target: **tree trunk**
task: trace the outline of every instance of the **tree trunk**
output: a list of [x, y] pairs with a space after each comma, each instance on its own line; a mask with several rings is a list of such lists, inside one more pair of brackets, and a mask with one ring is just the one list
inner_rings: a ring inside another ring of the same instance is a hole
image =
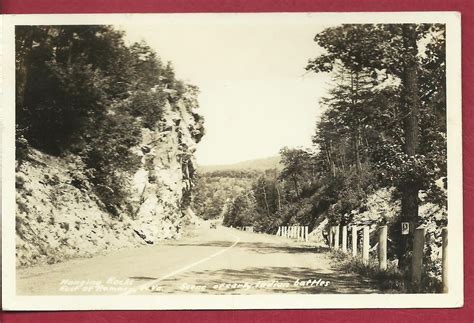
[[297, 180], [295, 176], [293, 176], [293, 181], [296, 193], [296, 197], [299, 198], [300, 194], [299, 195], [299, 190]]
[[282, 210], [281, 209], [281, 199], [280, 190], [277, 182], [275, 186], [276, 188], [278, 199], [278, 211]]
[[[403, 122], [405, 144], [404, 149], [406, 154], [410, 157], [416, 155], [418, 147], [418, 128], [419, 102], [417, 78], [417, 37], [416, 26], [413, 24], [404, 24], [402, 27], [405, 55], [404, 56], [404, 68], [401, 77], [402, 84], [401, 103], [401, 110], [404, 117]], [[409, 260], [408, 254], [412, 248], [414, 231], [418, 218], [418, 194], [419, 188], [413, 183], [404, 183], [401, 187], [401, 213], [400, 222], [406, 222], [410, 223], [410, 230], [408, 235], [404, 235], [400, 237], [399, 250], [398, 254], [399, 258], [399, 266], [401, 269], [408, 268]]]
[[34, 30], [30, 29], [27, 34], [23, 43], [23, 55], [22, 60], [18, 63], [18, 67], [16, 75], [17, 83], [16, 89], [17, 93], [16, 98], [17, 102], [16, 103], [17, 107], [23, 107], [25, 100], [25, 96], [27, 91], [28, 81], [28, 71], [29, 73], [28, 67], [30, 64], [30, 54], [32, 49], [33, 43], [33, 31]]
[[354, 140], [354, 145], [356, 164], [356, 171], [359, 176], [361, 173], [361, 164], [360, 153], [360, 149], [359, 136], [360, 138], [359, 131], [359, 126], [358, 126], [355, 133]]
[[333, 159], [332, 154], [333, 150], [332, 147], [331, 142], [329, 142], [328, 159], [330, 164], [329, 164], [333, 177], [336, 177], [336, 164], [334, 160]]
[[267, 212], [267, 214], [270, 218], [270, 212], [268, 203], [267, 198], [265, 186], [264, 184], [262, 188], [263, 188], [263, 190], [264, 200]]

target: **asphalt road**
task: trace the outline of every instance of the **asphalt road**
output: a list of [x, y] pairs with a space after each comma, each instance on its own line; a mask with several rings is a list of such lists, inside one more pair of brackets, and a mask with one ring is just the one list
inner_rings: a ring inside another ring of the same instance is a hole
[[66, 261], [58, 264], [21, 269], [17, 270], [17, 294], [25, 295], [113, 295], [186, 293], [225, 294], [256, 294], [279, 293], [315, 294], [320, 293], [379, 293], [372, 282], [356, 275], [339, 272], [332, 267], [326, 249], [313, 246], [307, 243], [293, 241], [286, 238], [246, 232], [218, 226], [217, 229], [202, 228], [196, 229], [189, 236], [177, 241], [165, 241], [157, 245], [145, 246], [141, 248], [115, 251], [104, 256]]

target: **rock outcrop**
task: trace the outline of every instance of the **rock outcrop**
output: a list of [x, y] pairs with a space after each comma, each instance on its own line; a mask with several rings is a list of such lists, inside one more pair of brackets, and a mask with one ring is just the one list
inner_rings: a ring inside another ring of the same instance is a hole
[[136, 220], [133, 227], [136, 232], [149, 242], [165, 238], [176, 238], [180, 235], [184, 221], [190, 220], [186, 216], [190, 212], [182, 212], [189, 207], [191, 197], [192, 181], [195, 171], [194, 153], [196, 149], [196, 145], [204, 131], [201, 117], [182, 102], [178, 102], [174, 108], [168, 104], [165, 109], [163, 118], [159, 123], [158, 127], [159, 131], [152, 131], [148, 129], [142, 129], [142, 141], [140, 147], [136, 147], [135, 152], [141, 156], [142, 167], [134, 174], [132, 192], [135, 208], [133, 212]]
[[134, 152], [141, 156], [141, 166], [136, 173], [130, 175], [130, 192], [132, 209], [128, 214], [115, 217], [105, 211], [99, 199], [87, 188], [76, 185], [74, 173], [83, 168], [80, 161], [72, 156], [62, 157], [54, 157], [30, 148], [28, 158], [17, 167], [16, 182], [17, 189], [16, 234], [17, 266], [26, 266], [42, 263], [54, 263], [68, 258], [88, 256], [113, 249], [151, 244], [163, 239], [178, 238], [182, 233], [184, 224], [195, 221], [193, 213], [189, 211], [189, 207], [195, 164], [193, 154], [196, 149], [196, 145], [204, 133], [202, 118], [194, 110], [196, 103], [187, 101], [186, 97], [172, 104], [167, 103], [155, 131], [143, 128], [141, 144], [134, 148]]

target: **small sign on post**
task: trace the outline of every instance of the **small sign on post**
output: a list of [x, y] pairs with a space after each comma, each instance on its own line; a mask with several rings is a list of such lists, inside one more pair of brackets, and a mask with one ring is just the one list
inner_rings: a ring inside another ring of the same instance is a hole
[[401, 234], [403, 235], [407, 235], [409, 234], [410, 226], [409, 222], [402, 222], [401, 225]]

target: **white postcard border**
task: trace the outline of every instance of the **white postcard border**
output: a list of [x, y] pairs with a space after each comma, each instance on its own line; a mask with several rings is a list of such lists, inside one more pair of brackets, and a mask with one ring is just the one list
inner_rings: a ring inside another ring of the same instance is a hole
[[[2, 78], [2, 107], [1, 111], [2, 157], [2, 252], [3, 310], [56, 310], [141, 309], [276, 309], [299, 308], [432, 308], [459, 307], [463, 305], [463, 207], [461, 85], [461, 34], [460, 14], [455, 12], [404, 12], [402, 13], [229, 13], [195, 14], [128, 14], [50, 15], [1, 15], [2, 39], [1, 46], [3, 71]], [[215, 24], [257, 23], [268, 24], [280, 23], [297, 24], [318, 20], [321, 24], [352, 23], [447, 23], [447, 54], [448, 168], [449, 188], [448, 192], [449, 260], [449, 276], [450, 288], [448, 294], [356, 294], [280, 295], [215, 295], [92, 296], [16, 296], [15, 244], [15, 109], [14, 105], [15, 82], [14, 25], [42, 24], [46, 25], [65, 24], [124, 24], [148, 24], [153, 23], [168, 24], [198, 24], [205, 21], [207, 24], [212, 19]]]

